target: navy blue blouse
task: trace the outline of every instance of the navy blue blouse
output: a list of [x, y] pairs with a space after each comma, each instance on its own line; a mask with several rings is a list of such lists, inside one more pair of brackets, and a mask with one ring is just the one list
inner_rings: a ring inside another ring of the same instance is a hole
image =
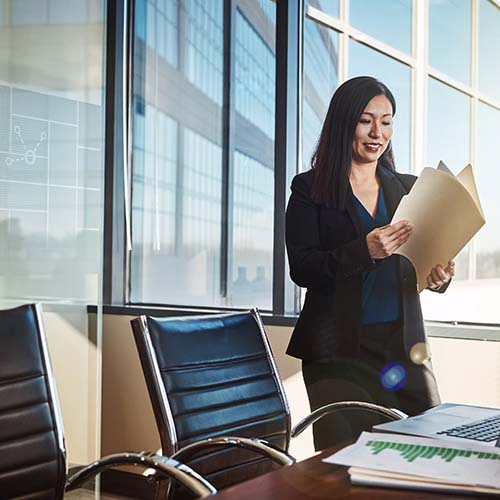
[[[400, 320], [401, 310], [397, 262], [396, 255], [378, 261], [376, 269], [363, 273], [362, 304], [362, 324], [365, 325]], [[376, 215], [374, 219], [360, 201], [354, 196], [357, 209], [362, 228], [363, 234], [367, 234], [376, 228], [390, 223], [384, 198], [382, 186], [380, 186], [378, 198]]]

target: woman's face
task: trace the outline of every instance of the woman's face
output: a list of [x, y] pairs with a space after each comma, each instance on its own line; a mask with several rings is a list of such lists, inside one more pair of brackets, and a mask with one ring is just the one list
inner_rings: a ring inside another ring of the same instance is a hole
[[370, 100], [360, 117], [359, 121], [356, 127], [353, 142], [353, 153], [352, 158], [354, 162], [363, 164], [376, 162], [382, 155], [386, 149], [392, 136], [392, 105], [385, 95], [377, 95]]

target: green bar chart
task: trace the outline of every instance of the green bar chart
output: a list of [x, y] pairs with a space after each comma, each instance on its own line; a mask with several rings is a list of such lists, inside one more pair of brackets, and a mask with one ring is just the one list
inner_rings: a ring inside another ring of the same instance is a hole
[[370, 447], [373, 455], [377, 455], [387, 450], [396, 450], [403, 458], [409, 462], [414, 462], [417, 458], [426, 459], [431, 459], [435, 457], [439, 457], [446, 462], [451, 462], [458, 457], [473, 458], [488, 460], [500, 460], [500, 454], [480, 451], [465, 450], [456, 448], [425, 445], [410, 444], [387, 441], [380, 441], [370, 440], [366, 442], [366, 446]]

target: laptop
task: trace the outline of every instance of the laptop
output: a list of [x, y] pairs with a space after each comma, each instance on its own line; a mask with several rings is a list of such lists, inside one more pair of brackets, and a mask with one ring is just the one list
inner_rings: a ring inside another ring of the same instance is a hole
[[445, 403], [430, 409], [421, 414], [405, 419], [377, 425], [373, 427], [374, 431], [390, 432], [395, 433], [438, 438], [452, 441], [469, 442], [493, 447], [500, 446], [500, 409], [449, 403]]

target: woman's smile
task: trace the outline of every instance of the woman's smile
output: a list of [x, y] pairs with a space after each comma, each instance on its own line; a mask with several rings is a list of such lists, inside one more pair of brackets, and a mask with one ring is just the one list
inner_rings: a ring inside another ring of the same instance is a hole
[[368, 151], [377, 153], [382, 147], [382, 143], [363, 143], [363, 144]]

